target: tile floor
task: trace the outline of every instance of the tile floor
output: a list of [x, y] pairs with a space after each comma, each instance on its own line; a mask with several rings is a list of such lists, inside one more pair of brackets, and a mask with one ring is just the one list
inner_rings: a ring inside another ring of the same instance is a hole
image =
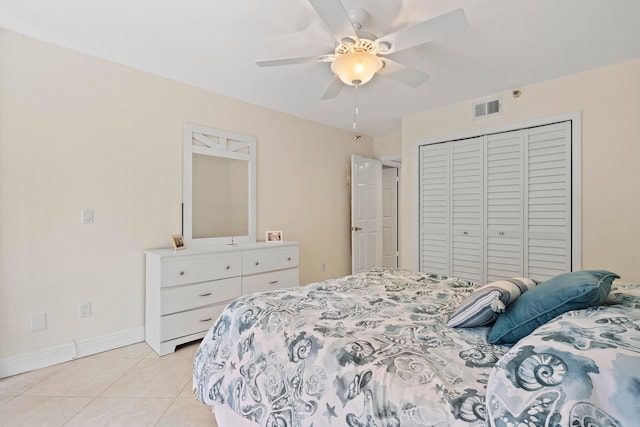
[[175, 353], [159, 358], [146, 343], [140, 343], [0, 380], [0, 426], [80, 426], [84, 427], [103, 426], [155, 426], [159, 427], [176, 426], [217, 426], [210, 408], [196, 400], [192, 394], [192, 363], [199, 341], [180, 347]]

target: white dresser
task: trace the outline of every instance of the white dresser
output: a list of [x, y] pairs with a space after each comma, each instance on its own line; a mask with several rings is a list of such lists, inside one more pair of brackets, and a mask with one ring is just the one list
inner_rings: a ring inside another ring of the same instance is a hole
[[230, 300], [246, 294], [299, 285], [299, 252], [297, 242], [270, 243], [258, 242], [231, 247], [227, 246], [194, 248], [176, 252], [171, 249], [146, 250], [146, 283], [145, 340], [160, 356], [174, 352], [177, 345], [202, 338]]

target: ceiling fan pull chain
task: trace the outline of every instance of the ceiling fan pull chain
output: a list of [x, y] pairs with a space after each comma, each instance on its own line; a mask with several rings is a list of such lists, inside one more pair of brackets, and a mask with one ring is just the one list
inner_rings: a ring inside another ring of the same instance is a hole
[[354, 84], [355, 92], [354, 108], [353, 129], [354, 130], [356, 130], [357, 126], [357, 115], [359, 114], [358, 103], [358, 92], [359, 82], [355, 80]]

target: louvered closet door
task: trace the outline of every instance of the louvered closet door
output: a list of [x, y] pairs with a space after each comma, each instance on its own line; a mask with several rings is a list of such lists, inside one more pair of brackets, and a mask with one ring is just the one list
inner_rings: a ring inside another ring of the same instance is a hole
[[527, 239], [525, 263], [528, 276], [538, 280], [545, 280], [557, 275], [571, 270], [571, 152], [570, 148], [571, 128], [570, 121], [556, 124], [527, 129], [527, 165], [526, 185]]
[[486, 204], [486, 239], [485, 246], [486, 268], [486, 281], [489, 282], [509, 277], [522, 276], [524, 271], [523, 246], [523, 169], [523, 146], [524, 134], [521, 130], [485, 136], [485, 151], [486, 163], [485, 182]]
[[451, 220], [452, 224], [451, 241], [451, 275], [465, 279], [480, 282], [483, 278], [483, 266], [484, 262], [483, 251], [484, 196], [483, 175], [484, 168], [483, 143], [483, 137], [479, 137], [470, 139], [449, 143], [451, 159]]
[[449, 179], [450, 164], [449, 147], [447, 143], [420, 146], [420, 173], [419, 177], [420, 193], [419, 197], [420, 203], [420, 271], [449, 275], [450, 255]]

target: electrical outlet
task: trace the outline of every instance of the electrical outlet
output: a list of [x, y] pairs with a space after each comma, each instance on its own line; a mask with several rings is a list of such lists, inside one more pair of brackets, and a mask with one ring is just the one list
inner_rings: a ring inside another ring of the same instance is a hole
[[79, 311], [79, 315], [81, 318], [86, 317], [90, 317], [91, 315], [91, 302], [86, 302], [88, 303], [84, 303], [80, 304]]
[[47, 328], [47, 314], [48, 313], [45, 312], [41, 313], [36, 313], [32, 315], [31, 320], [31, 330], [35, 332], [36, 331], [38, 331], [43, 330]]

